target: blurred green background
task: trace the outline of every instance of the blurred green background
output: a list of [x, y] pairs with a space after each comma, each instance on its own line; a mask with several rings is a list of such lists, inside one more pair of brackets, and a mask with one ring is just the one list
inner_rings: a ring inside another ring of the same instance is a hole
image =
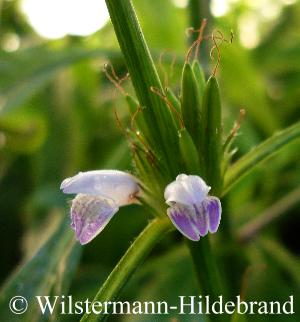
[[[59, 191], [61, 180], [80, 171], [106, 168], [131, 169], [131, 157], [124, 133], [117, 124], [114, 114], [115, 109], [124, 127], [131, 124], [125, 100], [103, 73], [103, 64], [110, 61], [119, 77], [127, 73], [103, 0], [93, 1], [80, 1], [84, 4], [77, 10], [69, 1], [53, 2], [50, 10], [44, 1], [28, 1], [0, 0], [0, 236], [1, 254], [0, 279], [3, 284], [20, 264], [33, 255], [55, 230], [62, 219], [68, 216], [68, 198]], [[240, 107], [247, 111], [236, 144], [238, 149], [236, 159], [276, 131], [300, 119], [300, 2], [289, 0], [216, 0], [209, 4], [208, 1], [158, 0], [134, 0], [134, 5], [146, 38], [161, 76], [178, 94], [180, 74], [186, 52], [190, 42], [185, 30], [201, 18], [192, 8], [195, 3], [202, 5], [211, 29], [219, 29], [228, 40], [232, 29], [234, 36], [233, 44], [225, 43], [221, 49], [221, 63], [218, 74], [223, 102], [224, 129], [228, 132], [238, 117]], [[292, 294], [299, 303], [300, 293], [299, 184], [300, 180], [299, 157], [300, 145], [299, 141], [290, 145], [241, 181], [224, 199], [224, 213], [230, 217], [231, 229], [237, 237], [237, 249], [240, 253], [240, 261], [232, 263], [233, 294], [246, 294], [247, 299], [285, 300]], [[70, 258], [70, 278], [65, 287], [65, 294], [72, 294], [75, 299], [91, 298], [135, 237], [148, 222], [149, 216], [140, 206], [123, 207], [102, 234], [86, 246], [77, 249], [73, 262]], [[124, 290], [122, 298], [128, 300], [159, 300], [176, 301], [178, 295], [197, 294], [191, 261], [178, 233], [173, 233], [162, 241]], [[277, 217], [249, 242], [241, 242], [244, 224], [268, 212]], [[153, 316], [134, 316], [112, 317], [109, 321], [153, 321]], [[293, 316], [268, 316], [268, 321], [300, 321], [299, 304]], [[219, 256], [230, 263], [232, 251], [224, 242]], [[134, 93], [129, 79], [122, 84], [127, 92]], [[195, 321], [195, 317], [180, 316], [177, 321]], [[250, 321], [266, 321], [266, 317], [256, 315]], [[77, 316], [65, 316], [60, 320], [77, 321]], [[205, 44], [207, 52], [213, 45], [208, 40]], [[156, 317], [165, 322], [173, 317]], [[85, 28], [89, 22], [93, 27]]]

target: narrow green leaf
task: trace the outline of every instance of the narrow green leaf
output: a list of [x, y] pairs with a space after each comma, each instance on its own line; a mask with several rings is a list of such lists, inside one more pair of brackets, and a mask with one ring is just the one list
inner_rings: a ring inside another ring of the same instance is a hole
[[221, 103], [218, 83], [215, 77], [211, 77], [208, 81], [205, 90], [203, 99], [201, 123], [201, 145], [200, 152], [201, 164], [203, 168], [203, 174], [205, 179], [212, 188], [212, 194], [216, 195], [220, 195], [222, 187], [221, 169], [222, 155], [222, 137], [221, 114]]
[[184, 165], [187, 170], [189, 174], [199, 174], [200, 170], [200, 168], [199, 157], [198, 152], [192, 139], [187, 130], [184, 127], [179, 133], [179, 143], [180, 151], [183, 161]]
[[196, 146], [199, 146], [200, 134], [200, 108], [201, 104], [200, 97], [198, 89], [198, 85], [190, 63], [186, 62], [184, 66], [182, 74], [181, 89], [181, 108], [184, 125], [190, 134]]
[[299, 137], [300, 135], [300, 122], [299, 122], [275, 134], [253, 149], [232, 165], [227, 171], [225, 175], [224, 183], [224, 187], [223, 194], [225, 194], [242, 178], [252, 170], [259, 164], [267, 159], [276, 153], [282, 148]]
[[56, 291], [56, 295], [65, 294], [67, 287], [77, 265], [81, 251], [81, 247], [75, 241], [74, 235], [69, 226], [69, 217], [63, 223], [59, 223], [57, 230], [32, 258], [32, 259], [18, 269], [12, 277], [7, 281], [2, 290], [0, 298], [0, 321], [20, 321], [20, 315], [14, 315], [9, 309], [8, 305], [11, 298], [17, 295], [25, 297], [28, 302], [28, 310], [22, 316], [22, 321], [34, 322], [40, 320], [42, 314], [35, 296], [40, 295], [50, 295], [52, 291]]
[[287, 249], [280, 243], [274, 239], [260, 238], [258, 241], [258, 246], [261, 247], [264, 252], [269, 256], [282, 268], [290, 275], [298, 287], [300, 287], [300, 259], [295, 256]]
[[[168, 217], [163, 219], [156, 219], [149, 223], [148, 225], [136, 239], [132, 244], [116, 266], [98, 292], [93, 301], [105, 302], [106, 301], [113, 301], [117, 299], [121, 290], [127, 281], [143, 261], [154, 246], [171, 227]], [[107, 315], [103, 315], [85, 314], [81, 320], [81, 322], [87, 322], [104, 321], [107, 317]]]

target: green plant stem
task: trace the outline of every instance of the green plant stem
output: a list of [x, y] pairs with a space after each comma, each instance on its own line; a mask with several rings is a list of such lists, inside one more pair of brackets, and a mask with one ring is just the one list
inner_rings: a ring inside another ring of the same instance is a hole
[[[164, 219], [156, 219], [152, 220], [131, 245], [111, 273], [94, 298], [93, 302], [98, 301], [98, 302], [113, 301], [117, 298], [121, 290], [130, 277], [146, 257], [154, 246], [162, 237], [166, 232], [172, 228], [169, 220], [166, 216]], [[82, 317], [81, 322], [104, 321], [109, 315], [96, 315], [92, 313], [90, 315], [86, 314]]]
[[[217, 300], [220, 295], [224, 296], [224, 291], [222, 286], [218, 268], [214, 255], [212, 254], [209, 236], [206, 236], [197, 243], [191, 241], [187, 241], [188, 246], [192, 257], [197, 278], [199, 282], [201, 291], [203, 296], [209, 295], [211, 302]], [[209, 320], [214, 321], [225, 321], [224, 317], [219, 317], [221, 316], [214, 314], [209, 315]]]
[[[207, 23], [205, 31], [205, 34], [209, 34], [211, 27], [213, 18], [210, 11], [210, 0], [190, 0], [188, 5], [190, 18], [190, 27], [193, 27], [195, 29], [199, 29], [203, 19], [207, 19]], [[209, 49], [205, 46], [205, 42], [203, 42], [200, 47], [199, 55], [199, 59], [201, 63], [205, 70], [206, 74], [208, 74], [208, 70], [210, 63]], [[198, 35], [196, 32], [191, 35], [191, 43], [196, 40]]]
[[132, 4], [131, 0], [106, 0], [107, 5], [112, 23], [130, 75], [140, 106], [144, 108], [142, 112], [147, 128], [143, 133], [150, 145], [151, 149], [163, 157], [168, 165], [166, 171], [173, 174], [178, 172], [178, 164], [171, 156], [178, 152], [177, 132], [170, 111], [163, 100], [158, 95], [151, 91], [151, 87], [163, 94], [163, 89], [148, 47], [145, 40]]
[[227, 171], [225, 176], [224, 183], [223, 196], [242, 178], [252, 170], [259, 164], [267, 159], [277, 152], [283, 147], [294, 140], [300, 137], [300, 122], [299, 122], [275, 134], [253, 149], [233, 164]]

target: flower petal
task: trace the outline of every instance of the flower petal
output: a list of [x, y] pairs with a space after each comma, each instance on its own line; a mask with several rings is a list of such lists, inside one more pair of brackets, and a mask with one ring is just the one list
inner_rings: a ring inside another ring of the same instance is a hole
[[208, 228], [211, 233], [215, 233], [218, 229], [220, 223], [221, 217], [222, 207], [221, 209], [221, 204], [220, 200], [216, 197], [207, 197], [203, 202], [203, 207], [205, 208], [208, 218], [208, 224], [209, 222]]
[[195, 217], [194, 209], [183, 205], [180, 205], [176, 204], [169, 208], [168, 207], [167, 213], [175, 227], [185, 236], [189, 239], [194, 241], [198, 241], [200, 238], [199, 233], [196, 228], [193, 219], [194, 215]]
[[77, 193], [92, 195], [96, 196], [97, 195], [107, 199], [111, 199], [119, 206], [125, 205], [133, 202], [135, 197], [139, 191], [139, 186], [136, 178], [129, 174], [121, 171], [113, 170], [94, 170], [96, 171], [81, 172], [74, 176], [66, 179], [62, 182], [61, 187], [64, 193], [73, 194], [79, 194]]
[[99, 234], [105, 227], [113, 216], [119, 209], [116, 205], [110, 203], [106, 200], [100, 197], [81, 194], [78, 194], [72, 202], [71, 211], [71, 226], [74, 230], [77, 238], [81, 244], [85, 244], [89, 242]]
[[181, 174], [177, 176], [176, 180], [171, 183], [166, 187], [164, 196], [168, 205], [172, 205], [174, 203], [178, 203], [190, 206], [194, 204], [200, 204], [206, 197], [210, 189], [201, 177], [193, 175]]
[[195, 208], [195, 212], [196, 214], [194, 219], [195, 225], [200, 236], [204, 236], [208, 233], [209, 227], [209, 220], [208, 215], [205, 208], [204, 208], [202, 204], [199, 205], [201, 206], [194, 206]]

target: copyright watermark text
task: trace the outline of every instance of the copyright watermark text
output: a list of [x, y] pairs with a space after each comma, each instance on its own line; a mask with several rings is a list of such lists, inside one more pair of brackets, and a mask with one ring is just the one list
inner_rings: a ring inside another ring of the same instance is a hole
[[[274, 314], [278, 315], [283, 314], [294, 314], [294, 297], [292, 294], [285, 302], [275, 301], [243, 301], [240, 296], [236, 296], [234, 301], [225, 301], [221, 294], [216, 301], [211, 301], [210, 296], [178, 296], [178, 301], [172, 305], [165, 301], [136, 301], [132, 302], [124, 301], [109, 301], [105, 302], [93, 301], [86, 299], [82, 301], [74, 300], [72, 295], [66, 296], [62, 295], [60, 296], [36, 296], [29, 305], [37, 305], [42, 314], [57, 314], [72, 315], [93, 314], [97, 315], [104, 314], [131, 314], [135, 315], [150, 314], [154, 315], [161, 314], [201, 315], [218, 314], [227, 314], [231, 315], [237, 312], [239, 314], [258, 314], [263, 315]], [[29, 306], [27, 299], [21, 296], [14, 296], [9, 303], [9, 307], [12, 313], [17, 314], [22, 314], [26, 312]]]

